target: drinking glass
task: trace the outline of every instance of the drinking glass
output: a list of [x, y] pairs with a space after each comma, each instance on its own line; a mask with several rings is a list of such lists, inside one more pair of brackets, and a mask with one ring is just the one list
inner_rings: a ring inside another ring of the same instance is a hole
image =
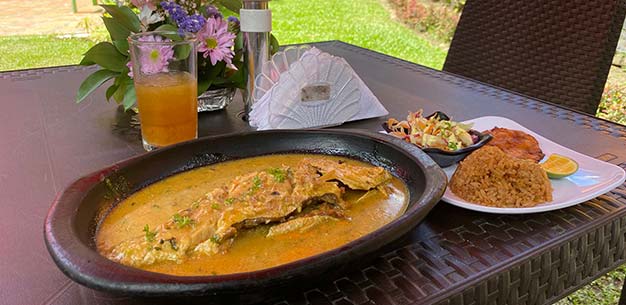
[[132, 65], [131, 73], [134, 83], [141, 125], [143, 148], [149, 151], [161, 147], [197, 138], [198, 117], [197, 112], [197, 54], [195, 37], [189, 33], [181, 37], [177, 32], [158, 31], [134, 34], [128, 37]]

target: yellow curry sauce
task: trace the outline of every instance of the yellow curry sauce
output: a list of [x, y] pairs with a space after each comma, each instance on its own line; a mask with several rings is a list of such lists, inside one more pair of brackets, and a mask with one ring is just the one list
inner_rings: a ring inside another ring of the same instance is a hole
[[[259, 270], [287, 263], [336, 248], [371, 232], [390, 222], [404, 213], [408, 202], [406, 186], [397, 178], [393, 177], [388, 186], [390, 191], [388, 197], [378, 191], [371, 191], [364, 196], [365, 191], [347, 191], [343, 198], [352, 204], [346, 211], [347, 219], [327, 221], [303, 231], [295, 231], [266, 238], [269, 227], [268, 225], [242, 231], [235, 239], [231, 247], [224, 253], [209, 255], [194, 253], [181, 263], [168, 261], [139, 267], [143, 269], [161, 273], [186, 276], [226, 274]], [[178, 211], [191, 206], [195, 200], [207, 192], [230, 181], [237, 176], [282, 165], [294, 166], [303, 159], [312, 156], [300, 154], [264, 156], [231, 161], [208, 166], [175, 175], [142, 189], [118, 204], [105, 218], [100, 225], [96, 237], [98, 251], [102, 254], [124, 240], [144, 235], [143, 229], [147, 224], [151, 229], [167, 221]], [[342, 160], [346, 162], [363, 166], [372, 166], [363, 162], [332, 156], [326, 156], [332, 160]]]

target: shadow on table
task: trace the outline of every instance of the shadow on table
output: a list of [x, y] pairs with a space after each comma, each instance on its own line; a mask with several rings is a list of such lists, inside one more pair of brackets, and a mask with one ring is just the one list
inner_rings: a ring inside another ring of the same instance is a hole
[[119, 136], [123, 138], [128, 141], [135, 142], [138, 140], [141, 140], [141, 132], [140, 125], [139, 116], [137, 112], [131, 109], [124, 111], [123, 107], [119, 106], [116, 110], [115, 115], [115, 119], [112, 125], [112, 130], [114, 134]]

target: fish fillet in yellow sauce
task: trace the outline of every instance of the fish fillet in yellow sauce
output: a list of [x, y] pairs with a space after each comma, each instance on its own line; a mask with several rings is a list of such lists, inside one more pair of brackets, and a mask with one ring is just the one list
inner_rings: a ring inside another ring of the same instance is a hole
[[96, 240], [98, 250], [102, 255], [120, 263], [155, 272], [184, 276], [228, 274], [265, 269], [331, 250], [378, 229], [403, 214], [407, 207], [408, 195], [404, 184], [385, 170], [363, 162], [334, 156], [287, 154], [256, 157], [215, 164], [172, 176], [138, 191], [114, 207], [99, 225]]

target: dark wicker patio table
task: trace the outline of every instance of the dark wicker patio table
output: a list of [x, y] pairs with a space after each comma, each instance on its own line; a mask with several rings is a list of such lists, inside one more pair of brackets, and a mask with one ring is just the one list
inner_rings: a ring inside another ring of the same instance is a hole
[[[421, 225], [384, 251], [380, 257], [353, 272], [327, 279], [306, 288], [292, 288], [267, 303], [291, 304], [549, 304], [625, 262], [626, 206], [626, 187], [621, 186], [611, 192], [577, 206], [557, 211], [527, 215], [491, 215], [461, 209], [441, 202]], [[0, 73], [0, 242], [0, 304], [151, 304], [167, 302], [177, 304], [176, 300], [147, 300], [108, 295], [85, 288], [69, 280], [55, 267], [44, 247], [42, 225], [48, 208], [56, 193], [73, 179], [104, 166], [143, 152], [136, 130], [125, 128], [115, 105], [104, 101], [104, 90], [99, 90], [83, 104], [74, 104], [74, 95], [79, 84], [94, 68], [71, 66]], [[599, 159], [626, 167], [626, 128], [597, 118], [407, 62], [337, 41], [316, 44], [320, 49], [345, 58], [395, 117], [404, 117], [408, 111], [423, 108], [428, 112], [443, 110], [458, 120], [490, 115], [509, 117], [553, 141]], [[224, 111], [200, 115], [200, 136], [249, 130], [239, 116], [243, 106], [240, 98]], [[383, 118], [345, 124], [342, 128], [358, 128], [378, 131]]]

